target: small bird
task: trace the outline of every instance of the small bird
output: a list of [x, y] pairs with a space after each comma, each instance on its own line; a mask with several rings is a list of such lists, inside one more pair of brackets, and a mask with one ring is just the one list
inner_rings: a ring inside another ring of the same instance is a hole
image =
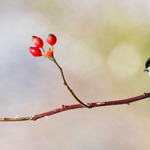
[[145, 68], [144, 71], [148, 71], [147, 72], [149, 75], [150, 77], [150, 59], [149, 57], [145, 64]]

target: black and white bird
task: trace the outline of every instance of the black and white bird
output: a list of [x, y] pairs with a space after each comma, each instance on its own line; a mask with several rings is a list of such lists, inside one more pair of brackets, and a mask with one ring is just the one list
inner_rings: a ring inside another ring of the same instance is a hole
[[147, 72], [149, 75], [150, 77], [150, 58], [146, 61], [145, 66], [145, 67], [144, 71], [148, 71]]

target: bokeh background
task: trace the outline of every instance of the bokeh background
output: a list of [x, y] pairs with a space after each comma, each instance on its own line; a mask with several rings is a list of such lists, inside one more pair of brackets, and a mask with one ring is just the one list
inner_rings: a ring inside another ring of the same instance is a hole
[[[34, 46], [31, 40], [33, 35], [43, 38], [45, 51], [49, 47], [46, 41], [48, 34], [52, 33], [56, 35], [58, 40], [54, 47], [55, 53], [55, 58], [63, 69], [67, 82], [81, 100], [85, 102], [95, 102], [107, 100], [117, 100], [136, 96], [150, 91], [150, 79], [147, 73], [143, 73], [145, 62], [150, 56], [150, 1], [146, 0], [67, 0], [38, 0], [34, 1], [30, 0], [0, 0], [0, 117], [30, 116], [51, 110], [57, 108], [62, 104], [67, 105], [77, 103], [67, 90], [63, 84], [59, 70], [51, 61], [42, 57], [34, 58], [29, 52], [29, 47]], [[0, 148], [4, 150], [60, 150], [81, 150], [85, 149], [92, 150], [132, 150], [150, 150], [150, 102], [148, 98], [131, 104], [130, 106], [126, 105], [102, 107], [90, 109], [77, 109], [64, 112], [50, 116], [49, 119], [44, 118], [36, 121], [16, 122], [0, 122]]]

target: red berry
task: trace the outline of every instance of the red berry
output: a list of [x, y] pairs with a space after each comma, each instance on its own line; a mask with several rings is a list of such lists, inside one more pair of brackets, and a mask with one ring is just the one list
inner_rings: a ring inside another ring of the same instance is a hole
[[37, 47], [30, 47], [29, 50], [31, 54], [35, 57], [43, 56], [42, 55], [42, 54], [39, 48]]
[[34, 36], [32, 36], [32, 40], [36, 47], [41, 48], [43, 47], [43, 42], [41, 38]]
[[56, 43], [57, 39], [55, 35], [51, 34], [49, 34], [47, 38], [47, 43], [51, 45], [54, 45]]

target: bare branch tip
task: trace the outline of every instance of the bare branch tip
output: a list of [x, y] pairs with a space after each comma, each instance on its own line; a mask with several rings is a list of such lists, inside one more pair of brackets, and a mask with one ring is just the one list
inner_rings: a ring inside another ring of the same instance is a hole
[[18, 115], [14, 118], [19, 118], [19, 115]]
[[99, 102], [95, 104], [100, 105], [103, 103]]
[[106, 102], [101, 102], [101, 105], [104, 105], [105, 103]]
[[66, 83], [62, 83], [66, 86], [67, 86]]
[[29, 120], [33, 120], [33, 119], [35, 115], [32, 115], [29, 119]]
[[65, 105], [60, 105], [60, 108], [65, 108]]
[[47, 116], [44, 117], [47, 119], [49, 119], [49, 117]]

